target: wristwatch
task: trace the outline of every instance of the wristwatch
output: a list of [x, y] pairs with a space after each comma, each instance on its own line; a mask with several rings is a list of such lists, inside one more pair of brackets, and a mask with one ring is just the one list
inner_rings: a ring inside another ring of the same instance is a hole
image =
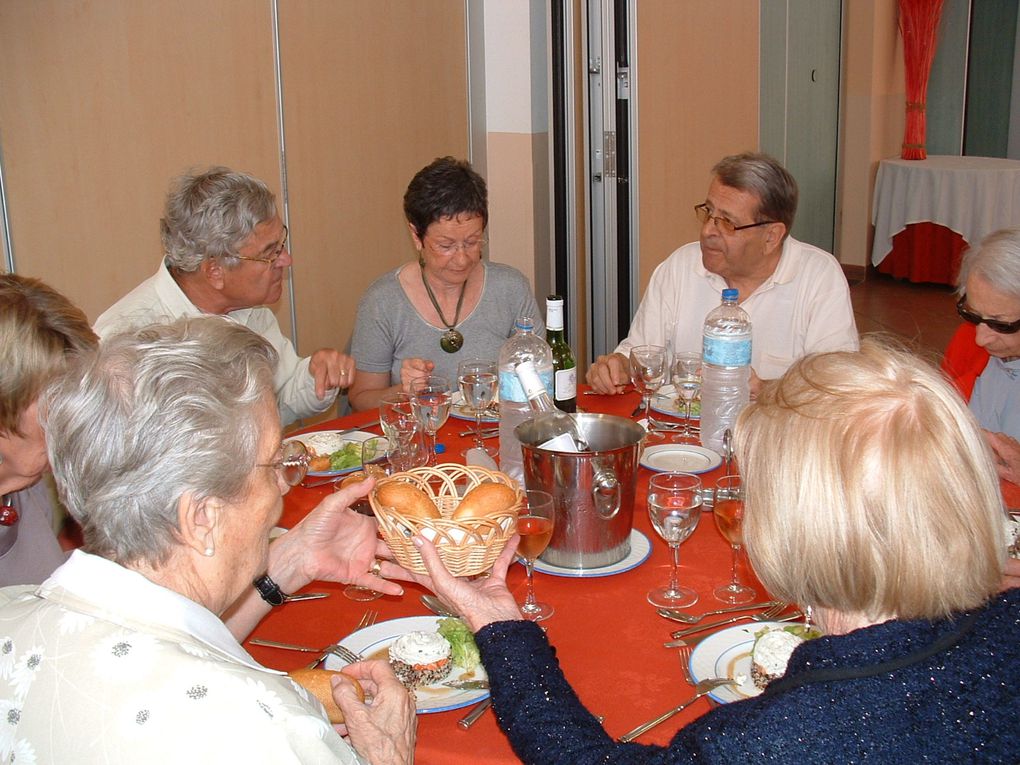
[[273, 581], [267, 573], [257, 578], [253, 582], [254, 586], [264, 600], [272, 606], [278, 606], [284, 604], [287, 598], [275, 581]]

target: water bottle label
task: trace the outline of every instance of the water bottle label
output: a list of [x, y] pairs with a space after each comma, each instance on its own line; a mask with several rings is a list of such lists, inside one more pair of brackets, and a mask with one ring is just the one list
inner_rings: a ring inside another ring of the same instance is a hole
[[710, 337], [706, 335], [703, 339], [703, 359], [705, 363], [723, 367], [737, 367], [751, 365], [751, 338]]
[[[505, 401], [528, 404], [528, 398], [515, 371], [502, 370], [499, 375], [499, 395], [500, 401]], [[553, 389], [553, 374], [551, 370], [546, 370], [539, 373], [539, 377], [546, 390], [551, 393]]]

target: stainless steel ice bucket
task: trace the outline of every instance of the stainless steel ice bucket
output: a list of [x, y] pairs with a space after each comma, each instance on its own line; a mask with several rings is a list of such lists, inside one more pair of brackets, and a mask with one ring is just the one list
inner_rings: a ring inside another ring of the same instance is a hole
[[629, 554], [640, 446], [644, 431], [637, 423], [611, 414], [573, 414], [581, 433], [594, 451], [581, 453], [546, 450], [537, 447], [555, 435], [540, 419], [527, 421], [516, 428], [515, 432], [522, 446], [526, 488], [546, 490], [553, 495], [556, 510], [555, 528], [550, 544], [539, 559], [555, 566], [579, 570], [603, 567], [620, 561]]

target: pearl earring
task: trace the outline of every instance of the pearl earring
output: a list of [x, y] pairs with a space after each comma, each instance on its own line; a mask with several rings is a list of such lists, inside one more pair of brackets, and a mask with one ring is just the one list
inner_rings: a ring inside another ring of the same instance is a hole
[[214, 554], [214, 549], [212, 546], [208, 546], [207, 548], [206, 546], [204, 553], [206, 557], [212, 557]]

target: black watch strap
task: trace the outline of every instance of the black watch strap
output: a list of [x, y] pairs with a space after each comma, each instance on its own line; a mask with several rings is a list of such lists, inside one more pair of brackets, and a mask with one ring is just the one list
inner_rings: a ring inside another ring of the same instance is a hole
[[287, 597], [276, 583], [270, 578], [268, 574], [264, 574], [253, 581], [253, 585], [259, 593], [263, 600], [273, 606], [279, 606], [286, 602]]

